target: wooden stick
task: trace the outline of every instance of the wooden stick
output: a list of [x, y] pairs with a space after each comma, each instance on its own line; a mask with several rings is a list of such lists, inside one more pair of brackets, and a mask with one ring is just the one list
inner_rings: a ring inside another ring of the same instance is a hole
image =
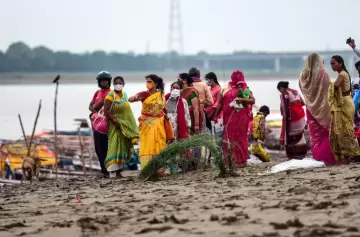
[[83, 168], [83, 173], [85, 177], [86, 175], [86, 168], [85, 163], [84, 152], [84, 148], [82, 140], [81, 130], [81, 126], [79, 126], [78, 129], [78, 135], [80, 147], [81, 154], [80, 152], [80, 159], [82, 160]]
[[93, 171], [93, 165], [92, 167], [93, 163], [93, 150], [91, 145], [90, 145], [86, 147], [88, 147], [89, 158], [90, 164], [89, 174], [90, 173], [94, 172]]
[[92, 127], [91, 122], [90, 120], [88, 123], [87, 121], [87, 127], [91, 128], [90, 131], [90, 141], [91, 145], [88, 146], [89, 150], [90, 164], [90, 173], [94, 172], [96, 171], [92, 169], [93, 160], [94, 156], [93, 155], [95, 151], [94, 139]]
[[24, 128], [22, 121], [21, 116], [19, 113], [18, 116], [20, 124], [22, 131], [22, 132], [25, 142], [28, 152], [29, 154], [30, 150], [29, 152], [30, 149], [29, 144], [28, 144]]
[[55, 163], [56, 180], [58, 177], [58, 156], [57, 139], [57, 102], [58, 90], [60, 75], [56, 75], [58, 76], [52, 81], [56, 84], [55, 96], [54, 103], [54, 141], [55, 155], [55, 159], [56, 165]]
[[38, 119], [40, 114], [41, 106], [41, 99], [39, 102], [39, 105], [37, 113], [33, 127], [33, 130], [31, 136], [30, 141], [28, 145], [28, 147], [29, 147], [27, 156], [30, 156], [32, 143], [33, 142], [33, 138], [35, 133], [36, 128]]

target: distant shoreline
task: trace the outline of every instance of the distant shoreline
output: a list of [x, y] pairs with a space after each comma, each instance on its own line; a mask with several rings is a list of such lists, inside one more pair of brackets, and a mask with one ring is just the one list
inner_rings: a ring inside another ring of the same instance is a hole
[[[4, 73], [0, 75], [0, 85], [22, 85], [51, 84], [53, 79], [56, 77], [57, 73]], [[299, 77], [299, 72], [292, 71], [294, 72], [275, 73], [273, 72], [244, 72], [247, 80], [279, 80], [292, 78], [295, 79]], [[61, 84], [88, 84], [96, 82], [95, 78], [98, 73], [85, 72], [83, 73], [60, 73], [61, 78], [60, 81]], [[148, 72], [122, 72], [117, 73], [113, 73], [113, 76], [122, 75], [127, 83], [132, 82], [143, 82], [146, 75], [151, 74]], [[176, 72], [152, 72], [153, 74], [157, 74], [163, 78], [165, 82], [172, 82], [176, 80], [178, 73]], [[215, 71], [218, 77], [218, 79], [222, 81], [230, 79], [231, 71], [219, 72]], [[205, 74], [206, 73], [202, 73], [201, 77], [204, 78]]]

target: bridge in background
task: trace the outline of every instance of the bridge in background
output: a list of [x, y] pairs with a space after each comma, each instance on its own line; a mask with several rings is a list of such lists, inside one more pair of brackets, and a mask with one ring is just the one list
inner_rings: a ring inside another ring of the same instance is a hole
[[[209, 69], [210, 61], [218, 61], [231, 60], [238, 61], [261, 60], [270, 60], [274, 62], [274, 68], [273, 68], [275, 72], [281, 72], [281, 60], [294, 59], [298, 59], [305, 60], [308, 55], [313, 52], [307, 51], [301, 52], [287, 52], [259, 53], [243, 52], [236, 53], [229, 55], [230, 54], [224, 55], [226, 54], [218, 55], [209, 55], [205, 54], [196, 56], [196, 60], [203, 61], [203, 69]], [[348, 69], [351, 73], [355, 71], [354, 65], [356, 61], [360, 60], [353, 51], [349, 50], [345, 51], [346, 50], [340, 51], [317, 51], [322, 56], [324, 60], [328, 61], [334, 55], [339, 55], [343, 57], [346, 65]]]

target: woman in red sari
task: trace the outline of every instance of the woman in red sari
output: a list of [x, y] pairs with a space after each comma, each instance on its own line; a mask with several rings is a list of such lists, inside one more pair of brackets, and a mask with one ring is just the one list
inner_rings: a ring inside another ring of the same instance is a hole
[[305, 113], [303, 107], [305, 105], [299, 93], [295, 90], [289, 88], [289, 82], [285, 81], [280, 81], [277, 86], [277, 88], [281, 93], [280, 97], [281, 101], [281, 113], [283, 117], [282, 124], [280, 139], [280, 144], [285, 145], [286, 153], [289, 159], [302, 159], [306, 156], [308, 149], [304, 134], [306, 124], [305, 117]]
[[181, 140], [187, 139], [189, 137], [189, 133], [191, 125], [191, 120], [188, 105], [186, 100], [181, 97], [180, 92], [180, 87], [177, 82], [171, 83], [171, 92], [165, 95], [166, 102], [167, 108], [167, 115], [171, 124], [173, 128], [176, 141]]
[[[224, 129], [223, 137], [225, 142], [223, 146], [224, 156], [227, 157], [232, 154], [234, 155], [234, 163], [236, 166], [241, 168], [246, 166], [247, 161], [248, 157], [248, 128], [250, 119], [252, 115], [251, 110], [251, 105], [255, 104], [255, 100], [251, 92], [249, 98], [238, 98], [238, 91], [240, 87], [243, 91], [248, 87], [245, 81], [244, 75], [242, 71], [236, 70], [231, 74], [231, 80], [228, 85], [228, 88], [223, 90], [219, 95], [219, 106], [216, 114], [218, 115], [222, 108], [223, 115]], [[247, 104], [241, 110], [237, 110], [229, 104], [236, 99], [236, 103]], [[231, 151], [228, 150], [230, 143]]]
[[[201, 126], [203, 119], [202, 114], [200, 111], [200, 105], [199, 94], [197, 90], [193, 86], [193, 78], [186, 73], [181, 73], [178, 78], [178, 83], [181, 88], [181, 94], [180, 92], [181, 97], [185, 99], [188, 105], [191, 121], [191, 130], [190, 128], [191, 135], [196, 134], [201, 132]], [[191, 156], [195, 159], [190, 163], [189, 170], [193, 170], [197, 169], [201, 157], [201, 153], [202, 147], [192, 148]]]

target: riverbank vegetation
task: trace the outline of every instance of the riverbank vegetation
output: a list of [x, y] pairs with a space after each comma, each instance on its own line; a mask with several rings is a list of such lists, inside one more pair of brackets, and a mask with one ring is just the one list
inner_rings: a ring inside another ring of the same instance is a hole
[[[125, 71], [129, 72], [150, 71], [157, 72], [171, 70], [178, 71], [195, 66], [201, 68], [205, 67], [204, 59], [207, 59], [207, 67], [213, 70], [220, 70], [224, 71], [236, 68], [241, 68], [246, 71], [274, 71], [274, 59], [277, 57], [275, 53], [242, 51], [230, 54], [218, 55], [211, 55], [205, 52], [200, 52], [194, 55], [180, 55], [175, 52], [159, 54], [152, 53], [142, 54], [136, 54], [132, 52], [123, 53], [99, 51], [80, 53], [72, 53], [68, 51], [56, 51], [44, 46], [37, 46], [33, 48], [22, 42], [17, 42], [10, 45], [6, 51], [0, 51], [0, 73], [20, 72], [95, 72], [104, 69], [111, 71]], [[303, 59], [299, 55], [299, 58], [288, 58], [280, 59], [281, 71], [299, 70], [303, 63]], [[245, 57], [241, 59], [236, 59], [237, 56]]]

